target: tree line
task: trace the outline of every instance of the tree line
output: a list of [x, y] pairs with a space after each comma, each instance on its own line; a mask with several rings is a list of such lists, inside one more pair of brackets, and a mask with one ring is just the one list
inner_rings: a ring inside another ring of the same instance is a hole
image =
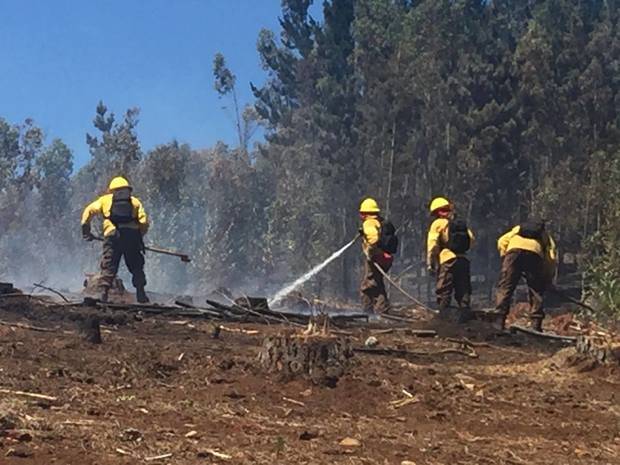
[[[197, 149], [173, 140], [143, 154], [137, 135], [138, 109], [130, 109], [118, 120], [102, 102], [96, 109], [93, 134], [87, 137], [91, 160], [75, 174], [70, 150], [59, 140], [46, 145], [42, 132], [31, 120], [17, 126], [0, 120], [0, 273], [9, 274], [34, 269], [79, 272], [95, 267], [96, 252], [86, 253], [76, 228], [80, 208], [97, 192], [102, 192], [111, 175], [126, 174], [151, 212], [154, 226], [149, 241], [190, 251], [196, 258], [190, 268], [152, 256], [146, 272], [159, 288], [191, 292], [226, 286], [264, 290], [293, 279], [357, 234], [359, 201], [367, 195], [378, 199], [387, 217], [400, 227], [401, 246], [395, 272], [418, 269], [424, 253], [428, 201], [436, 195], [448, 196], [478, 235], [472, 268], [491, 280], [498, 268], [495, 240], [497, 236], [532, 213], [546, 218], [564, 257], [570, 257], [594, 302], [606, 313], [620, 312], [620, 256], [620, 37], [619, 0], [325, 0], [320, 20], [310, 15], [311, 0], [283, 0], [279, 31], [262, 30], [256, 46], [267, 78], [263, 85], [251, 85], [256, 101], [242, 109], [236, 97], [237, 78], [219, 54], [213, 64], [215, 91], [232, 102], [239, 145]], [[358, 251], [352, 250], [309, 285], [309, 292], [345, 296], [355, 295], [360, 261]], [[264, 141], [250, 146], [255, 127], [262, 126]], [[402, 283], [407, 286], [422, 278], [413, 271]]]

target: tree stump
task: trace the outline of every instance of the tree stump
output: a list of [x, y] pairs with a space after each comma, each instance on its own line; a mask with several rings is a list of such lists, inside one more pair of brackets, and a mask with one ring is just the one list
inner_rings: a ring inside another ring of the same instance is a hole
[[81, 327], [81, 333], [84, 339], [88, 342], [95, 344], [101, 344], [102, 342], [100, 327], [100, 319], [96, 316], [88, 316], [82, 320]]
[[610, 338], [589, 336], [581, 336], [577, 338], [576, 349], [578, 353], [589, 356], [597, 362], [603, 364], [613, 364], [620, 365], [620, 341], [614, 341]]
[[15, 292], [15, 288], [14, 288], [12, 283], [0, 282], [0, 295], [13, 293]]
[[339, 337], [323, 336], [276, 335], [265, 338], [259, 356], [259, 363], [264, 370], [271, 373], [278, 373], [284, 381], [297, 377], [301, 377], [309, 380], [318, 385], [335, 386], [339, 378], [344, 375], [350, 364], [350, 360], [353, 355], [351, 345], [348, 339]]

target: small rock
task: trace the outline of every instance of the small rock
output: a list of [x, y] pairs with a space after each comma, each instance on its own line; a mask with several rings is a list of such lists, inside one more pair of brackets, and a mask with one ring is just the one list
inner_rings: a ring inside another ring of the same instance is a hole
[[367, 338], [365, 342], [365, 346], [370, 348], [378, 345], [378, 340], [376, 337], [372, 336], [371, 336]]
[[318, 431], [304, 431], [299, 435], [299, 439], [302, 440], [311, 440], [317, 438], [319, 435]]
[[121, 439], [124, 441], [140, 441], [142, 438], [142, 434], [141, 432], [137, 430], [132, 428], [127, 428], [129, 429], [124, 430], [121, 435]]
[[412, 461], [409, 461], [405, 460], [407, 461], [403, 461], [402, 460], [401, 465], [416, 465], [416, 463]]
[[5, 455], [6, 457], [10, 457], [27, 458], [32, 457], [34, 454], [32, 450], [29, 447], [21, 445], [14, 448], [9, 448]]
[[235, 366], [235, 361], [231, 359], [224, 359], [218, 363], [218, 368], [221, 370], [225, 370], [223, 371], [229, 370]]
[[33, 438], [31, 434], [27, 432], [14, 431], [10, 431], [6, 433], [6, 437], [12, 439], [13, 441], [20, 442], [28, 442], [32, 441]]
[[10, 414], [6, 413], [8, 414], [1, 414], [0, 417], [0, 432], [13, 429], [18, 425], [19, 419], [14, 415]]
[[339, 444], [344, 447], [359, 447], [361, 446], [361, 442], [359, 440], [352, 438], [348, 437], [341, 440]]
[[192, 430], [185, 434], [185, 437], [188, 438], [197, 438], [198, 436], [198, 432], [194, 430]]

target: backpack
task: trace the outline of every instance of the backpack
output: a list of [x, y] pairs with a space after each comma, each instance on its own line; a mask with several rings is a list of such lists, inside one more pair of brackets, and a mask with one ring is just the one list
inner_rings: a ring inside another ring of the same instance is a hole
[[122, 224], [126, 224], [135, 221], [134, 207], [131, 200], [131, 192], [125, 189], [121, 189], [113, 192], [113, 196], [110, 214], [108, 218], [115, 226]]
[[383, 251], [393, 255], [397, 253], [399, 240], [396, 234], [396, 229], [390, 221], [386, 220], [382, 222], [378, 246]]
[[464, 220], [454, 219], [448, 222], [448, 240], [446, 246], [446, 248], [457, 254], [461, 254], [465, 253], [470, 249], [471, 243], [469, 232], [467, 224]]
[[520, 225], [519, 236], [529, 239], [532, 239], [540, 241], [542, 240], [544, 229], [545, 231], [545, 225], [544, 221], [540, 220], [528, 220]]

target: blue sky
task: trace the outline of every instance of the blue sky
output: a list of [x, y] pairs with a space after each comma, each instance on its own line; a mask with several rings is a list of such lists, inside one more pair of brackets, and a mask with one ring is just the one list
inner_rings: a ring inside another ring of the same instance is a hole
[[0, 116], [15, 124], [31, 116], [44, 130], [49, 140], [59, 136], [73, 149], [78, 166], [88, 158], [85, 134], [93, 131], [92, 122], [97, 102], [101, 99], [120, 117], [128, 107], [138, 106], [141, 110], [138, 132], [144, 150], [175, 138], [196, 147], [211, 146], [218, 140], [233, 144], [235, 140], [232, 114], [221, 107], [229, 102], [219, 99], [213, 88], [212, 61], [215, 53], [221, 51], [235, 74], [241, 102], [252, 101], [248, 82], [262, 83], [265, 78], [256, 49], [257, 33], [264, 27], [279, 32], [280, 0], [2, 0], [0, 34]]

